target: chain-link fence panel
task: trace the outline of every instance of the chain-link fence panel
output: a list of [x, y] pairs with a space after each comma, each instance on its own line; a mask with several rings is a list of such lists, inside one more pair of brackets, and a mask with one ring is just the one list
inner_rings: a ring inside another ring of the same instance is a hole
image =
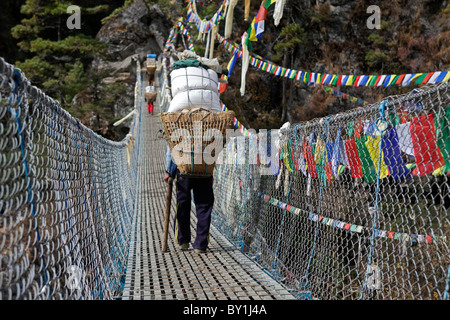
[[448, 299], [450, 263], [449, 247], [450, 167], [450, 84], [443, 84], [414, 90], [407, 95], [390, 97], [374, 105], [307, 122], [283, 126], [280, 130], [264, 131], [228, 140], [215, 171], [215, 204], [212, 222], [231, 240], [275, 277], [290, 287], [302, 299]]
[[140, 107], [143, 96], [142, 78], [139, 65], [137, 74], [135, 110], [129, 135], [121, 142], [110, 141], [93, 132], [75, 119], [56, 102], [30, 83], [21, 71], [0, 58], [0, 299], [111, 299], [118, 293], [123, 282], [128, 252], [131, 223], [134, 213], [138, 155], [139, 151]]

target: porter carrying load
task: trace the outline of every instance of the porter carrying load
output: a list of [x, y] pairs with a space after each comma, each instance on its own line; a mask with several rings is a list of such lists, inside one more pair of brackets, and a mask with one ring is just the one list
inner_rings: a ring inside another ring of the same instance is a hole
[[221, 111], [221, 105], [218, 90], [218, 74], [220, 67], [216, 59], [211, 60], [199, 57], [192, 53], [186, 51], [178, 55], [180, 59], [173, 64], [173, 70], [170, 75], [171, 79], [172, 100], [167, 112], [161, 114], [161, 119], [172, 157], [182, 175], [193, 176], [207, 176], [212, 175], [216, 160], [223, 147], [227, 129], [233, 129], [234, 111]]

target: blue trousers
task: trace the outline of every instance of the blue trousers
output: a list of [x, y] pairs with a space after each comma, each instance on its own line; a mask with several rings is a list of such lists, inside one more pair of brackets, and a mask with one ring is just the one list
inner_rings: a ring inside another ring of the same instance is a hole
[[174, 226], [175, 237], [177, 240], [178, 244], [190, 243], [191, 239], [190, 217], [191, 205], [191, 190], [193, 190], [194, 202], [196, 210], [197, 221], [196, 232], [196, 237], [192, 247], [195, 249], [206, 250], [209, 242], [209, 234], [211, 219], [211, 214], [214, 202], [213, 185], [213, 180], [212, 176], [203, 178], [199, 178], [181, 177], [177, 169], [176, 189], [177, 207]]

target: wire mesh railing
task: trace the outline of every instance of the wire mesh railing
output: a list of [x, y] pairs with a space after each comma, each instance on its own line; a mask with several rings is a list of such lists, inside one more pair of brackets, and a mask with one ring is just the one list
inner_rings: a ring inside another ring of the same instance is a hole
[[161, 113], [168, 111], [170, 104], [172, 96], [171, 97], [170, 82], [170, 76], [169, 76], [171, 69], [168, 65], [169, 59], [162, 55], [161, 64], [161, 70], [159, 74], [158, 73], [158, 78], [160, 86], [159, 90], [159, 104]]
[[227, 237], [275, 277], [293, 290], [300, 299], [448, 299], [450, 268], [449, 241], [450, 171], [450, 86], [448, 83], [414, 90], [407, 95], [390, 97], [375, 105], [311, 121], [285, 126], [278, 130], [254, 132], [247, 137], [238, 136], [228, 140], [216, 167], [214, 182], [215, 199], [213, 222]]
[[130, 131], [126, 138], [119, 142], [107, 140], [86, 127], [59, 106], [56, 102], [30, 83], [21, 71], [0, 58], [0, 299], [111, 299], [119, 292], [123, 284], [136, 196], [135, 187], [138, 178], [137, 163], [139, 156], [140, 107], [143, 97], [142, 78], [138, 62], [137, 67], [135, 110]]

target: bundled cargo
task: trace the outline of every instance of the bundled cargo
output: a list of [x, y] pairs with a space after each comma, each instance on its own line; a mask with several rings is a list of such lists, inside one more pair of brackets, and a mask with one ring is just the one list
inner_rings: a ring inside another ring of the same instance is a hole
[[152, 75], [155, 73], [156, 67], [156, 63], [157, 55], [155, 54], [148, 54], [147, 57], [146, 63], [146, 67], [148, 75]]
[[145, 89], [145, 97], [147, 100], [148, 101], [153, 101], [155, 100], [157, 96], [157, 92], [155, 91], [155, 87], [153, 86], [147, 86]]
[[173, 70], [170, 75], [171, 81], [172, 99], [168, 111], [161, 114], [161, 119], [169, 147], [174, 161], [177, 165], [181, 175], [194, 176], [206, 176], [211, 175], [214, 169], [216, 160], [225, 143], [226, 129], [233, 129], [235, 115], [233, 111], [221, 111], [221, 104], [218, 89], [218, 78], [217, 71], [209, 66], [211, 61], [206, 61], [202, 58], [193, 58], [189, 52], [185, 52], [185, 57], [173, 64]]
[[200, 108], [209, 109], [217, 112], [221, 111], [221, 107], [218, 89], [218, 76], [215, 71], [203, 65], [196, 59], [191, 58], [177, 62], [173, 65], [174, 70], [170, 73], [172, 94], [173, 98], [169, 107], [168, 112], [175, 112], [187, 108]]
[[218, 94], [218, 77], [216, 72], [211, 69], [206, 69], [202, 67], [188, 67], [177, 69], [172, 71], [171, 76], [172, 94], [174, 97], [179, 93], [188, 91], [193, 90], [206, 90], [211, 91]]

